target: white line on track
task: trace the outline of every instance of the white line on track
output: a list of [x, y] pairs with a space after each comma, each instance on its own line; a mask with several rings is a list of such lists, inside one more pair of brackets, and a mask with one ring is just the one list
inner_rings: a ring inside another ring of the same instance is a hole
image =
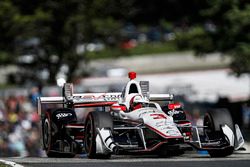
[[[213, 161], [237, 161], [246, 160], [250, 161], [250, 154], [243, 154], [239, 153], [223, 158], [211, 158], [207, 155], [189, 155], [187, 154], [183, 156], [178, 157], [164, 158], [158, 158], [150, 157], [152, 158], [144, 157], [142, 155], [142, 158], [131, 156], [114, 156], [110, 159], [106, 160], [94, 159], [96, 160], [84, 158], [34, 158], [31, 157], [27, 158], [11, 158], [5, 159], [9, 161], [14, 161], [17, 163], [39, 164], [41, 163], [48, 164], [54, 163], [57, 164], [59, 163], [64, 164], [85, 163], [101, 163], [105, 162], [110, 163], [121, 163], [121, 162], [125, 163], [130, 162], [128, 163], [147, 162], [187, 162], [196, 161], [196, 162], [200, 161], [204, 161], [208, 162]], [[20, 167], [22, 166], [17, 166]]]
[[11, 161], [1, 160], [0, 161], [0, 162], [5, 163], [3, 164], [10, 165], [12, 167], [25, 167], [21, 165]]

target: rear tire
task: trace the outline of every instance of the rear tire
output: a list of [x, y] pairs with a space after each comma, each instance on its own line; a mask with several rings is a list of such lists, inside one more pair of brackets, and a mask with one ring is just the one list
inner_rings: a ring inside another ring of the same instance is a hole
[[43, 146], [47, 156], [49, 157], [66, 158], [73, 158], [75, 155], [75, 153], [62, 153], [52, 149], [54, 142], [55, 144], [56, 136], [51, 135], [54, 133], [52, 133], [53, 131], [52, 126], [51, 113], [47, 111], [46, 113], [45, 111], [45, 116], [43, 120], [42, 121], [42, 136]]
[[96, 151], [96, 139], [98, 132], [97, 133], [97, 128], [101, 129], [104, 128], [110, 128], [112, 132], [113, 128], [113, 120], [109, 113], [98, 111], [100, 112], [90, 112], [87, 117], [85, 123], [85, 136], [84, 140], [85, 150], [87, 154], [88, 158], [95, 159], [107, 159], [111, 157], [111, 152], [106, 152], [102, 154], [97, 154]]
[[[207, 126], [207, 128], [203, 129], [207, 136], [208, 134], [209, 139], [214, 140], [215, 140], [219, 138], [224, 138], [224, 134], [221, 129], [221, 126], [226, 124], [234, 133], [235, 135], [235, 130], [232, 118], [228, 110], [224, 109], [215, 109], [217, 110], [213, 110], [206, 113], [204, 119], [204, 126]], [[234, 150], [234, 148], [232, 147], [228, 147], [224, 149], [220, 149], [220, 148], [208, 150], [208, 154], [209, 153], [211, 157], [224, 157], [232, 154]]]
[[49, 112], [46, 112], [45, 115], [44, 120], [43, 118], [42, 124], [43, 144], [44, 149], [48, 157], [56, 157], [56, 156], [55, 152], [51, 151], [51, 147], [53, 143], [52, 138], [52, 133], [51, 120], [51, 116]]

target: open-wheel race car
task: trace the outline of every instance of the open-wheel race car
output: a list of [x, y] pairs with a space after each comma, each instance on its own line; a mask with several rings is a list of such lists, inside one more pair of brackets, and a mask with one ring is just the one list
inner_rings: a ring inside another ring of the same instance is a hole
[[[136, 72], [129, 72], [129, 80], [122, 92], [98, 93], [73, 93], [73, 84], [65, 83], [60, 97], [40, 97], [38, 100], [38, 112], [41, 118], [41, 128], [43, 148], [45, 150], [48, 157], [73, 157], [77, 154], [85, 152], [89, 158], [110, 158], [112, 154], [153, 154], [161, 156], [176, 155], [181, 154], [190, 149], [206, 150], [211, 157], [224, 157], [232, 154], [234, 150], [241, 148], [244, 142], [241, 132], [237, 124], [234, 124], [230, 114], [227, 110], [215, 110], [207, 112], [204, 117], [204, 125], [199, 127], [193, 125], [187, 120], [186, 115], [180, 103], [174, 102], [173, 95], [169, 94], [149, 94], [149, 81], [136, 81]], [[85, 118], [80, 121], [76, 113], [80, 108], [84, 110], [80, 112], [86, 112]]]

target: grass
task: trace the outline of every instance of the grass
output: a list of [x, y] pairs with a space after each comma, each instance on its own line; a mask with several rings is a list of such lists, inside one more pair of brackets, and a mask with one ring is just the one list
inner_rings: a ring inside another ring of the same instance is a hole
[[0, 167], [12, 167], [9, 165], [5, 164], [1, 162], [0, 163]]
[[126, 55], [126, 52], [123, 50], [116, 48], [105, 48], [104, 50], [91, 52], [87, 52], [87, 59], [97, 59], [110, 58], [121, 57], [122, 55]]
[[16, 86], [12, 84], [0, 84], [0, 90], [5, 89], [11, 88]]
[[95, 59], [110, 58], [114, 58], [124, 56], [138, 56], [142, 55], [149, 54], [166, 53], [175, 52], [179, 51], [175, 42], [176, 41], [170, 41], [168, 42], [151, 42], [138, 44], [136, 47], [129, 49], [110, 48], [108, 47], [103, 50], [95, 52], [88, 52], [87, 54], [87, 58], [92, 60]]
[[139, 55], [150, 54], [155, 53], [153, 54], [161, 53], [165, 53], [174, 52], [178, 51], [176, 44], [174, 42], [170, 41], [171, 42], [163, 42], [165, 43], [159, 42], [155, 42], [139, 44], [138, 46], [128, 51], [132, 55]]

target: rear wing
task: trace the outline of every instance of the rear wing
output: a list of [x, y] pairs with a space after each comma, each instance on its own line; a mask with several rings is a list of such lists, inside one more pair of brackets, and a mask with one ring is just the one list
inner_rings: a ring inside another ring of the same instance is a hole
[[92, 107], [109, 106], [119, 101], [121, 97], [121, 93], [83, 93], [79, 94], [75, 93], [77, 94], [73, 94], [70, 96], [50, 97], [39, 97], [38, 100], [38, 114], [41, 115], [42, 107], [43, 104], [62, 104], [62, 106], [66, 105], [70, 105], [75, 108]]
[[[90, 107], [109, 106], [115, 103], [120, 101], [122, 98], [122, 94], [121, 92], [107, 93], [74, 93], [73, 90], [73, 84], [69, 83], [66, 83], [63, 88], [62, 95], [63, 96], [53, 97], [39, 97], [38, 100], [38, 112], [39, 116], [41, 114], [41, 110], [42, 104], [54, 104], [71, 105], [75, 108]], [[173, 99], [173, 95], [171, 94], [149, 94], [148, 89], [144, 89], [148, 92], [143, 92], [143, 96], [145, 95], [151, 101], [172, 101]]]
[[[119, 101], [121, 97], [121, 93], [119, 92], [115, 93], [91, 93], [73, 94], [72, 96], [68, 97], [67, 98], [62, 96], [58, 97], [39, 97], [38, 100], [40, 103], [47, 104], [71, 104], [69, 103], [76, 104], [97, 103], [100, 102], [117, 102]], [[152, 101], [169, 101], [173, 100], [173, 95], [171, 94], [150, 94], [149, 96], [149, 100]]]

